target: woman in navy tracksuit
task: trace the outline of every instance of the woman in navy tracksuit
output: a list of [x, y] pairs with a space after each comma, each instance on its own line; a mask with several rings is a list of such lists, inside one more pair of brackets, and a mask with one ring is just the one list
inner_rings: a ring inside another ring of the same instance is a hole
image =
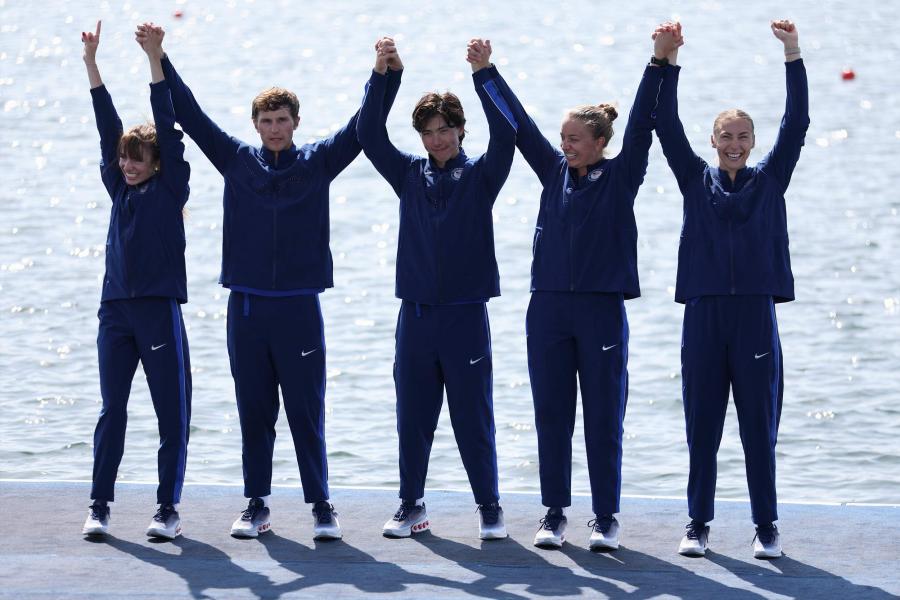
[[99, 21], [95, 33], [83, 33], [84, 56], [101, 144], [101, 177], [112, 201], [99, 320], [98, 346], [102, 407], [94, 436], [93, 502], [82, 532], [92, 535], [106, 533], [117, 471], [123, 453], [129, 393], [138, 362], [142, 363], [158, 420], [160, 439], [158, 455], [159, 483], [156, 496], [160, 506], [147, 531], [150, 536], [173, 538], [182, 532], [177, 508], [183, 487], [190, 420], [191, 382], [188, 346], [180, 305], [187, 301], [183, 209], [188, 197], [190, 168], [183, 158], [182, 134], [174, 128], [174, 115], [169, 89], [162, 75], [159, 46], [143, 45], [151, 64], [151, 104], [155, 124], [136, 125], [125, 133], [108, 91], [103, 84], [95, 61], [100, 35]]
[[682, 42], [680, 24], [665, 24], [657, 30], [657, 40], [665, 38], [663, 52], [669, 56], [658, 115], [657, 132], [666, 157], [684, 197], [684, 217], [680, 244], [675, 300], [685, 304], [682, 344], [683, 397], [690, 462], [688, 493], [690, 524], [678, 550], [685, 555], [704, 555], [710, 522], [713, 518], [716, 480], [716, 456], [721, 438], [730, 387], [733, 394], [744, 452], [753, 520], [758, 529], [753, 551], [757, 558], [773, 558], [782, 555], [776, 522], [775, 452], [783, 389], [782, 357], [774, 304], [794, 300], [793, 276], [791, 272], [784, 195], [801, 152], [809, 122], [806, 72], [800, 56], [797, 28], [789, 21], [772, 22], [773, 34], [784, 43], [787, 90], [786, 107], [778, 137], [771, 151], [753, 168], [745, 164], [755, 141], [752, 119], [736, 108], [719, 114], [710, 140], [717, 152], [718, 166], [713, 168], [693, 152], [678, 116], [677, 89], [680, 68], [673, 63]]
[[622, 428], [628, 389], [627, 365], [629, 333], [624, 301], [639, 296], [636, 243], [637, 235], [633, 204], [646, 170], [662, 69], [651, 64], [645, 69], [624, 133], [621, 153], [610, 159], [603, 157], [617, 113], [610, 105], [584, 106], [570, 110], [562, 125], [560, 150], [545, 138], [506, 84], [499, 82], [518, 122], [517, 146], [543, 185], [533, 247], [531, 298], [526, 321], [528, 361], [535, 410], [542, 502], [549, 509], [534, 539], [535, 546], [558, 547], [564, 542], [566, 523], [563, 508], [571, 504], [571, 445], [576, 413], [576, 375], [580, 381], [588, 464], [595, 520], [591, 522], [590, 548], [618, 548], [618, 524], [613, 515], [618, 512], [621, 482]]
[[497, 71], [489, 64], [490, 43], [474, 39], [469, 46], [475, 86], [489, 123], [490, 140], [486, 154], [470, 159], [461, 148], [465, 119], [458, 98], [452, 94], [429, 93], [422, 97], [413, 113], [413, 124], [421, 136], [428, 158], [399, 152], [391, 143], [385, 127], [386, 112], [381, 109], [387, 84], [387, 69], [403, 69], [392, 39], [383, 37], [376, 45], [377, 57], [360, 113], [357, 133], [364, 151], [401, 200], [396, 275], [396, 294], [402, 301], [397, 327], [394, 372], [397, 397], [401, 507], [382, 529], [388, 537], [405, 537], [429, 527], [423, 499], [427, 465], [445, 386], [454, 432], [480, 514], [480, 538], [485, 539], [507, 537], [499, 501], [492, 395], [492, 358], [486, 302], [499, 294], [499, 278], [493, 239], [492, 206], [510, 170], [514, 149], [515, 125], [496, 89]]

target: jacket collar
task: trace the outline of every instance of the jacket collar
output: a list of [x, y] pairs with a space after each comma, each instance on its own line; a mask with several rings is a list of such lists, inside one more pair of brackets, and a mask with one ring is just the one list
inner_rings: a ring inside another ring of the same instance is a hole
[[467, 157], [462, 147], [460, 147], [459, 152], [455, 158], [448, 160], [443, 168], [439, 168], [433, 161], [431, 155], [428, 156], [428, 166], [430, 171], [437, 172], [446, 172], [459, 167], [464, 166], [467, 160]]
[[299, 152], [295, 144], [292, 144], [290, 147], [279, 152], [277, 164], [275, 158], [275, 153], [264, 146], [260, 147], [259, 151], [259, 155], [268, 167], [280, 170], [294, 163]]

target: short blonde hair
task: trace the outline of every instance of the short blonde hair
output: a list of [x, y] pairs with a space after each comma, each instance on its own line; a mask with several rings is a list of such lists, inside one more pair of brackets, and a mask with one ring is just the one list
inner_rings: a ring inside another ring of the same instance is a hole
[[755, 133], [753, 121], [749, 114], [740, 109], [734, 108], [720, 112], [714, 122], [714, 126], [713, 131], [714, 133], [720, 129], [722, 122], [734, 119], [744, 119], [748, 121], [751, 129], [751, 133]]

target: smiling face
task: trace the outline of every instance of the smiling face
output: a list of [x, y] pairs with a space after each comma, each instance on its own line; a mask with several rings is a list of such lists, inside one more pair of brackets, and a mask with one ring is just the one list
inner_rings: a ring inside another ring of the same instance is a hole
[[461, 138], [463, 127], [451, 127], [443, 116], [437, 115], [426, 121], [423, 128], [419, 132], [425, 149], [438, 167], [443, 168], [447, 163], [458, 155], [460, 150]]
[[749, 118], [740, 116], [721, 116], [716, 121], [711, 139], [711, 145], [717, 152], [719, 163], [719, 168], [727, 172], [733, 179], [738, 171], [745, 167], [750, 153], [755, 144], [755, 139], [752, 122]]
[[275, 110], [265, 110], [259, 111], [254, 120], [254, 126], [259, 134], [263, 146], [273, 152], [279, 152], [288, 148], [292, 145], [293, 133], [299, 125], [299, 116], [295, 121], [288, 107], [282, 107]]
[[136, 153], [132, 152], [123, 153], [119, 155], [119, 166], [125, 178], [126, 184], [133, 186], [142, 184], [155, 174], [158, 168], [156, 161], [152, 158], [153, 154], [152, 149], [145, 147], [147, 144], [143, 144], [139, 147], [140, 151], [140, 157], [135, 156]]
[[605, 137], [594, 138], [591, 128], [581, 120], [573, 118], [568, 118], [562, 124], [560, 135], [561, 140], [560, 145], [569, 167], [575, 169], [581, 177], [587, 173], [587, 167], [600, 161], [607, 141]]
[[150, 122], [132, 127], [121, 136], [117, 146], [119, 166], [128, 185], [138, 185], [144, 183], [159, 170], [159, 151], [155, 126]]

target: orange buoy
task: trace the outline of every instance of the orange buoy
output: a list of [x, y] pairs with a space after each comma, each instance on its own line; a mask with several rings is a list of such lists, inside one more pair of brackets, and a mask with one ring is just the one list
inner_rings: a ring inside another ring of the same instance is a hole
[[855, 73], [853, 69], [848, 67], [844, 68], [841, 75], [843, 80], [847, 81], [855, 79]]
[[179, 18], [183, 16], [183, 11], [179, 9], [180, 10], [175, 10], [174, 13], [173, 13], [176, 18]]

